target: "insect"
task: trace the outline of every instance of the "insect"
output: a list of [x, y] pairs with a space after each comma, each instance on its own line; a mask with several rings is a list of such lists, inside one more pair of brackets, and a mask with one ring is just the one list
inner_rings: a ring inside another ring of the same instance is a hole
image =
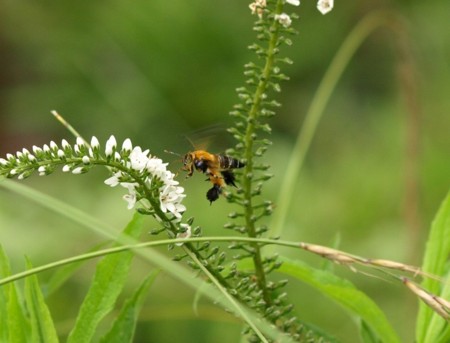
[[232, 170], [235, 169], [244, 167], [245, 163], [235, 158], [226, 155], [210, 153], [204, 150], [197, 150], [186, 153], [182, 158], [183, 165], [182, 170], [189, 172], [186, 177], [187, 178], [191, 177], [196, 170], [205, 174], [208, 176], [208, 180], [213, 184], [213, 187], [207, 191], [206, 196], [211, 203], [217, 200], [223, 189], [226, 185], [236, 186], [235, 181], [235, 176]]

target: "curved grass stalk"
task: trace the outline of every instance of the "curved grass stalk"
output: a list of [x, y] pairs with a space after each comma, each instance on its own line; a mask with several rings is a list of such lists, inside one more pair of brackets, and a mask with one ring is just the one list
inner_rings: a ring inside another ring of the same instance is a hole
[[277, 211], [275, 211], [271, 224], [271, 230], [268, 235], [272, 237], [280, 236], [294, 193], [296, 181], [303, 164], [309, 148], [324, 110], [335, 88], [337, 83], [357, 50], [371, 33], [377, 29], [387, 24], [392, 18], [392, 13], [385, 11], [377, 11], [377, 12], [369, 14], [361, 20], [347, 37], [334, 57], [327, 70], [317, 90], [306, 115], [304, 123], [300, 130], [287, 166], [277, 201]]

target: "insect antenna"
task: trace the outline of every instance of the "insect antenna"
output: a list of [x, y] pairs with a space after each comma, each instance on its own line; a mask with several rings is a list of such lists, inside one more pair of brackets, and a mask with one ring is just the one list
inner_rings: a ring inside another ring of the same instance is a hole
[[168, 150], [164, 150], [165, 153], [171, 154], [179, 157], [182, 158], [182, 155]]

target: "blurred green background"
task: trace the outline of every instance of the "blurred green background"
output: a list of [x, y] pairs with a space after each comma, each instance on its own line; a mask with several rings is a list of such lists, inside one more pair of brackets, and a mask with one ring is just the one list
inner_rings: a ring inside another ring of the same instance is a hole
[[[329, 245], [339, 237], [341, 249], [364, 256], [391, 259], [419, 265], [430, 223], [450, 185], [450, 1], [382, 1], [336, 2], [333, 12], [323, 17], [315, 8], [315, 2], [304, 0], [299, 8], [292, 8], [301, 18], [293, 23], [299, 34], [283, 53], [295, 62], [284, 69], [292, 79], [282, 84], [283, 92], [276, 98], [284, 105], [271, 122], [273, 146], [266, 156], [276, 177], [266, 185], [264, 197], [275, 201], [292, 148], [310, 102], [329, 63], [346, 36], [363, 16], [379, 9], [392, 9], [404, 17], [411, 42], [417, 92], [415, 114], [408, 113], [398, 76], [399, 65], [391, 32], [380, 28], [360, 48], [340, 81], [325, 112], [296, 185], [296, 195], [290, 207], [283, 238]], [[234, 89], [244, 84], [243, 65], [255, 57], [245, 48], [253, 42], [252, 18], [246, 1], [163, 1], [46, 1], [0, 0], [0, 155], [64, 138], [75, 141], [49, 113], [56, 109], [85, 137], [97, 136], [102, 143], [113, 133], [119, 141], [127, 138], [169, 161], [174, 173], [180, 166], [164, 149], [184, 153], [192, 148], [184, 136], [205, 128], [231, 125], [227, 114], [237, 100]], [[25, 253], [37, 265], [80, 253], [102, 240], [70, 221], [0, 188], [0, 242], [12, 259], [14, 270], [23, 270]], [[137, 333], [136, 342], [238, 342], [241, 328], [237, 321], [203, 300], [198, 315], [192, 310], [193, 291], [162, 274], [149, 296]], [[86, 175], [70, 176], [58, 172], [49, 177], [33, 177], [23, 183], [76, 206], [120, 230], [130, 218], [120, 189], [111, 189], [102, 184], [107, 175], [105, 170], [96, 170]], [[413, 341], [416, 299], [400, 286], [346, 271], [338, 266], [338, 272], [349, 278], [376, 300], [405, 341]], [[324, 328], [345, 341], [356, 342], [354, 320], [329, 301], [307, 287], [293, 280], [288, 287], [299, 317]], [[223, 199], [211, 206], [205, 199], [206, 186], [200, 175], [188, 180], [180, 179], [188, 195], [185, 204], [206, 235], [230, 234], [221, 229], [233, 207]], [[91, 262], [76, 274], [64, 288], [48, 300], [62, 336], [69, 331], [96, 264]], [[147, 273], [150, 267], [138, 261], [130, 280], [130, 290]], [[319, 267], [322, 261], [305, 253], [282, 251], [292, 257], [304, 259]], [[234, 143], [213, 142], [212, 147]]]

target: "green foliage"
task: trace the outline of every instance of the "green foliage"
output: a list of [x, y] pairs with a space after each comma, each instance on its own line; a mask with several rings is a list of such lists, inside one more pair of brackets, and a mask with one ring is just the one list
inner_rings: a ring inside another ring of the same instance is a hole
[[359, 290], [351, 283], [347, 280], [339, 278], [334, 274], [324, 270], [313, 268], [298, 260], [293, 261], [283, 257], [283, 264], [278, 271], [294, 277], [308, 284], [324, 295], [330, 298], [343, 307], [353, 316], [358, 316], [361, 322], [362, 330], [368, 331], [367, 327], [372, 331], [374, 336], [381, 342], [400, 342], [399, 338], [381, 310], [368, 296]]
[[[28, 318], [26, 318], [21, 302], [18, 296], [18, 291], [14, 282], [0, 287], [0, 312], [2, 320], [0, 322], [0, 337], [2, 342], [16, 342], [20, 343], [29, 341], [30, 335], [30, 324]], [[11, 273], [8, 257], [0, 244], [0, 277], [2, 278], [10, 275]]]
[[[25, 285], [24, 289], [27, 312], [30, 318], [31, 330], [30, 341], [35, 342], [54, 343], [59, 341], [58, 339], [56, 330], [51, 316], [43, 295], [36, 275], [32, 275], [25, 280]], [[27, 268], [30, 269], [32, 268], [31, 262], [27, 258]]]
[[111, 343], [132, 342], [140, 309], [142, 306], [150, 287], [156, 279], [158, 272], [152, 272], [142, 283], [141, 285], [129, 299], [124, 303], [122, 308], [108, 333], [99, 341], [103, 343]]
[[[423, 271], [441, 277], [443, 281], [449, 278], [449, 270], [448, 259], [450, 255], [450, 192], [443, 202], [432, 224], [427, 243], [422, 268]], [[421, 302], [419, 308], [416, 330], [416, 339], [418, 343], [432, 343], [447, 342], [450, 338], [450, 328], [447, 320], [440, 316], [428, 306]], [[446, 282], [442, 282], [436, 279], [426, 278], [422, 283], [423, 288], [435, 295], [446, 299], [450, 299], [450, 285]]]
[[[75, 325], [68, 338], [68, 342], [86, 342], [91, 341], [99, 322], [112, 310], [117, 298], [124, 287], [134, 254], [130, 251], [110, 255], [106, 257], [98, 263], [96, 272], [90, 288], [80, 309]], [[134, 218], [125, 229], [123, 235], [137, 239], [142, 234], [143, 228], [143, 216], [136, 214]]]

